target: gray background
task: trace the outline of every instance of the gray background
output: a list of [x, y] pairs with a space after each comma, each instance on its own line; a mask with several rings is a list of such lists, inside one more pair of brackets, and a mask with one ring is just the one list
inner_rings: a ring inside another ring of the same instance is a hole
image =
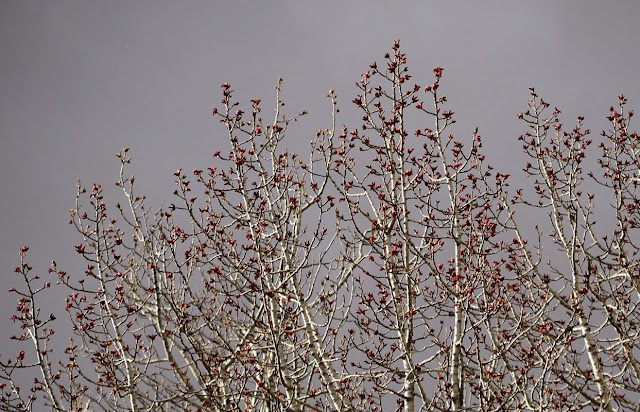
[[[636, 1], [487, 1], [407, 2], [349, 1], [118, 2], [114, 1], [60, 2], [0, 2], [0, 323], [6, 331], [16, 298], [6, 292], [13, 280], [20, 244], [30, 244], [32, 265], [44, 275], [52, 259], [75, 276], [83, 276], [83, 264], [72, 248], [81, 241], [68, 222], [68, 210], [73, 207], [76, 179], [106, 186], [110, 206], [118, 200], [113, 187], [119, 167], [114, 154], [124, 146], [131, 146], [137, 183], [156, 206], [171, 196], [174, 169], [207, 168], [213, 152], [226, 146], [225, 132], [211, 116], [211, 109], [219, 103], [221, 82], [231, 83], [240, 102], [261, 97], [265, 116], [272, 114], [273, 88], [279, 75], [286, 79], [283, 88], [289, 114], [308, 108], [311, 114], [289, 134], [290, 145], [302, 151], [315, 130], [329, 126], [330, 116], [326, 92], [334, 86], [343, 110], [338, 121], [352, 128], [360, 124], [350, 104], [356, 92], [354, 84], [372, 61], [381, 59], [399, 37], [416, 83], [432, 82], [431, 68], [442, 65], [446, 73], [441, 85], [459, 119], [454, 131], [462, 139], [477, 125], [484, 137], [490, 162], [516, 176], [524, 161], [515, 138], [525, 130], [515, 115], [526, 107], [529, 86], [534, 85], [546, 99], [563, 110], [565, 123], [572, 124], [579, 113], [587, 116], [586, 126], [597, 132], [607, 126], [604, 118], [619, 93], [625, 92], [632, 107], [640, 107], [638, 82], [640, 25], [640, 3]], [[53, 293], [55, 306], [64, 309], [62, 295]], [[9, 333], [2, 333], [0, 344], [7, 344]]]

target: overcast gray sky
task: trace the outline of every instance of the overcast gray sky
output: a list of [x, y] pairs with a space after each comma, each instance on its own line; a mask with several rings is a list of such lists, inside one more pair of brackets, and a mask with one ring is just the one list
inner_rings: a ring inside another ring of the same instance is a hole
[[[288, 113], [309, 108], [311, 115], [290, 137], [292, 146], [310, 140], [310, 132], [329, 125], [329, 105], [324, 95], [334, 86], [344, 109], [350, 108], [356, 82], [372, 61], [381, 60], [396, 38], [400, 40], [416, 82], [431, 81], [431, 68], [441, 65], [446, 70], [442, 88], [457, 116], [456, 134], [467, 137], [476, 125], [485, 139], [491, 162], [501, 169], [514, 172], [523, 161], [515, 138], [525, 130], [515, 115], [527, 105], [528, 87], [534, 85], [547, 100], [564, 110], [567, 124], [583, 113], [592, 131], [607, 127], [603, 117], [622, 91], [629, 97], [631, 107], [640, 107], [638, 82], [640, 25], [640, 2], [634, 1], [580, 1], [398, 1], [273, 1], [136, 2], [114, 1], [4, 1], [0, 3], [0, 195], [1, 325], [7, 325], [16, 300], [7, 293], [20, 244], [30, 244], [33, 267], [44, 273], [54, 257], [61, 267], [82, 273], [82, 264], [72, 248], [80, 239], [68, 223], [68, 210], [73, 206], [76, 179], [110, 188], [118, 175], [115, 153], [125, 145], [131, 147], [138, 187], [148, 193], [157, 206], [170, 196], [173, 170], [208, 166], [211, 153], [226, 144], [224, 131], [211, 116], [211, 109], [220, 101], [220, 83], [230, 82], [241, 101], [260, 97], [267, 112], [277, 77], [283, 76]], [[340, 122], [355, 128], [359, 122], [345, 110]]]

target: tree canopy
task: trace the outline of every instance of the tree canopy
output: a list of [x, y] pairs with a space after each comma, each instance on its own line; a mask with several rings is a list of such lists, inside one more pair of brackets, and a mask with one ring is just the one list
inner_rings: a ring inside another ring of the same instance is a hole
[[[337, 97], [333, 88], [328, 95], [333, 108], [328, 127], [316, 131], [305, 154], [289, 151], [286, 140], [296, 138], [295, 122], [307, 113], [285, 116], [277, 84], [275, 115], [264, 115], [261, 100], [251, 100], [246, 107], [234, 100], [231, 85], [222, 84], [222, 102], [212, 113], [228, 136], [229, 147], [216, 151], [210, 169], [176, 172], [174, 197], [159, 209], [149, 206], [127, 171], [131, 160], [128, 147], [119, 152], [121, 201], [107, 202], [100, 184], [79, 185], [71, 221], [82, 238], [75, 250], [86, 262], [86, 273], [68, 273], [53, 261], [49, 275], [38, 276], [28, 262], [28, 246], [21, 247], [16, 286], [19, 352], [0, 358], [0, 410], [101, 410], [284, 411], [637, 410], [640, 387], [639, 301], [640, 137], [629, 128], [632, 114], [623, 95], [608, 114], [609, 129], [592, 138], [581, 117], [570, 130], [561, 122], [561, 114], [531, 88], [527, 111], [519, 114], [524, 133], [512, 141], [522, 146], [524, 181], [513, 184], [510, 173], [489, 166], [478, 128], [468, 137], [455, 137], [450, 130], [456, 118], [440, 86], [445, 71], [437, 66], [427, 84], [415, 84], [398, 40], [381, 63], [372, 63], [357, 83], [359, 94], [352, 100], [362, 116], [341, 127], [337, 121]], [[61, 313], [43, 313], [39, 302], [56, 288], [65, 290], [65, 305], [73, 332], [67, 345]], [[533, 228], [521, 217], [531, 213], [542, 217]]]

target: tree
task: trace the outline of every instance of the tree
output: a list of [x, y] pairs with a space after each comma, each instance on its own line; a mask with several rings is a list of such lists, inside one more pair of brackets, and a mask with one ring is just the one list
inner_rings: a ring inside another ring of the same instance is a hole
[[[331, 91], [332, 126], [317, 132], [305, 156], [290, 152], [282, 142], [297, 118], [283, 115], [278, 83], [275, 117], [263, 119], [259, 99], [245, 112], [233, 99], [231, 86], [223, 83], [221, 108], [212, 110], [229, 134], [229, 151], [215, 153], [216, 164], [207, 170], [176, 171], [174, 202], [153, 212], [134, 188], [134, 177], [125, 172], [131, 160], [127, 147], [117, 154], [121, 165], [118, 184], [126, 200], [108, 207], [99, 184], [86, 188], [80, 184], [71, 220], [83, 239], [74, 249], [87, 261], [86, 274], [66, 274], [54, 261], [49, 271], [67, 292], [66, 305], [74, 333], [63, 354], [54, 351], [55, 314], [45, 316], [38, 303], [52, 283], [33, 274], [24, 245], [16, 272], [23, 284], [11, 290], [20, 297], [14, 318], [24, 333], [13, 338], [24, 343], [18, 354], [1, 358], [1, 410], [34, 410], [46, 405], [53, 410], [371, 411], [394, 410], [638, 410], [640, 373], [638, 228], [640, 224], [640, 137], [630, 130], [631, 111], [625, 112], [626, 99], [621, 94], [618, 107], [609, 109], [610, 130], [602, 133], [594, 171], [590, 134], [579, 117], [577, 127], [565, 132], [559, 113], [532, 89], [528, 110], [520, 115], [528, 130], [519, 138], [524, 150], [529, 188], [510, 190], [509, 174], [493, 170], [482, 153], [482, 139], [477, 129], [469, 139], [459, 140], [449, 133], [455, 118], [439, 88], [444, 69], [434, 68], [434, 81], [425, 87], [412, 83], [398, 40], [380, 67], [374, 62], [358, 83], [360, 94], [352, 101], [362, 113], [361, 126], [336, 128], [336, 93]], [[533, 228], [525, 227], [519, 215], [535, 212], [547, 218]], [[35, 376], [29, 393], [19, 390], [18, 381], [30, 370]], [[598, 210], [595, 194], [612, 202]]]

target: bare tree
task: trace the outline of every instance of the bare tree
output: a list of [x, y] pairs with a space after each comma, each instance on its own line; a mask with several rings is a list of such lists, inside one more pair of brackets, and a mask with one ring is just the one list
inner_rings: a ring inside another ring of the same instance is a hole
[[[23, 333], [14, 338], [26, 344], [17, 354], [0, 361], [0, 410], [93, 410], [294, 411], [581, 410], [636, 410], [640, 396], [640, 371], [638, 229], [639, 224], [640, 138], [628, 128], [632, 112], [624, 112], [625, 97], [610, 114], [611, 129], [603, 133], [600, 155], [593, 156], [582, 118], [571, 132], [565, 132], [558, 115], [532, 88], [528, 111], [519, 115], [529, 129], [521, 137], [531, 189], [510, 189], [508, 174], [494, 170], [485, 159], [478, 129], [462, 140], [453, 136], [454, 115], [440, 89], [443, 69], [436, 67], [431, 85], [414, 84], [397, 40], [381, 65], [373, 63], [358, 83], [360, 93], [353, 101], [362, 114], [360, 127], [336, 127], [336, 92], [330, 90], [331, 126], [317, 131], [305, 156], [287, 150], [285, 137], [301, 115], [285, 117], [277, 84], [275, 116], [264, 119], [257, 99], [245, 111], [233, 99], [231, 86], [223, 83], [221, 107], [212, 111], [228, 133], [229, 150], [214, 153], [215, 163], [209, 170], [176, 171], [174, 202], [153, 211], [135, 189], [126, 169], [131, 160], [127, 147], [119, 153], [122, 202], [109, 207], [99, 184], [86, 188], [80, 184], [71, 221], [83, 239], [74, 249], [87, 261], [85, 274], [67, 274], [54, 263], [50, 271], [67, 292], [66, 303], [73, 334], [63, 354], [55, 351], [54, 338], [56, 314], [44, 315], [39, 302], [51, 285], [32, 272], [24, 245], [16, 272], [22, 279], [15, 319]], [[533, 228], [519, 217], [529, 213], [547, 217]], [[36, 373], [28, 394], [18, 387], [30, 370]], [[595, 199], [603, 196], [611, 203], [596, 206]]]

